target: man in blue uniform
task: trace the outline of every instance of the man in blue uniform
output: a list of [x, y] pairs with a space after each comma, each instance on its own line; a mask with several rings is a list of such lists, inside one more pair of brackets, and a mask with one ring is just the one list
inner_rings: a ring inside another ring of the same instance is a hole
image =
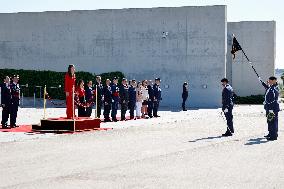
[[16, 125], [16, 121], [18, 109], [20, 102], [20, 88], [18, 83], [19, 79], [19, 77], [18, 75], [14, 75], [13, 78], [13, 83], [11, 85], [11, 107], [10, 111], [11, 111], [10, 123], [10, 127], [12, 128], [19, 127]]
[[128, 108], [129, 96], [129, 88], [127, 84], [127, 80], [128, 79], [124, 78], [122, 79], [122, 83], [120, 87], [119, 93], [120, 97], [121, 109], [121, 121], [126, 121], [126, 117], [125, 116]]
[[223, 88], [222, 95], [222, 111], [224, 112], [227, 122], [227, 129], [226, 133], [221, 136], [232, 136], [234, 132], [233, 121], [233, 116], [232, 112], [233, 108], [233, 88], [227, 83], [229, 83], [228, 79], [224, 78], [221, 80]]
[[10, 79], [7, 75], [4, 79], [4, 83], [1, 86], [1, 105], [3, 110], [2, 111], [2, 119], [1, 123], [2, 125], [2, 129], [6, 129], [8, 128], [7, 123], [9, 118], [11, 103], [11, 94], [10, 83]]
[[110, 87], [111, 82], [108, 78], [106, 81], [106, 84], [103, 89], [103, 98], [104, 110], [103, 115], [104, 113], [104, 122], [111, 122], [110, 117], [110, 113], [112, 102], [112, 94], [111, 85]]
[[100, 118], [101, 113], [102, 101], [103, 93], [102, 95], [103, 91], [103, 85], [101, 83], [101, 76], [97, 76], [96, 79], [96, 87], [97, 93], [96, 91], [97, 95], [97, 117]]
[[137, 83], [136, 85], [136, 80], [133, 79], [131, 82], [131, 84], [128, 91], [129, 93], [129, 103], [130, 115], [130, 119], [134, 119], [134, 111], [136, 103], [136, 89]]
[[268, 81], [268, 84], [266, 84], [259, 78], [260, 81], [266, 90], [265, 97], [264, 106], [264, 110], [265, 108], [266, 112], [268, 127], [269, 134], [266, 136], [267, 140], [277, 140], [278, 136], [278, 113], [280, 110], [278, 101], [279, 93], [279, 89], [277, 83], [277, 78], [273, 76], [271, 76]]
[[147, 110], [149, 118], [152, 118], [153, 116], [153, 111], [154, 95], [153, 84], [151, 80], [149, 80], [147, 88], [148, 88], [149, 99], [148, 100], [148, 106]]
[[156, 78], [155, 81], [155, 83], [153, 87], [154, 95], [153, 110], [153, 116], [156, 117], [161, 117], [158, 114], [159, 105], [161, 100], [162, 100], [161, 96], [161, 92], [160, 83], [161, 82], [160, 78]]
[[91, 105], [90, 106], [86, 108], [86, 116], [89, 117], [91, 116], [92, 112], [93, 105], [91, 104], [94, 100], [94, 91], [92, 86], [92, 84], [93, 86], [92, 81], [88, 81], [87, 86], [85, 90], [85, 98], [87, 103]]
[[118, 121], [116, 117], [118, 108], [119, 100], [120, 100], [119, 95], [118, 79], [117, 77], [114, 77], [113, 80], [111, 87], [112, 95], [112, 110], [111, 114], [112, 118], [112, 121], [116, 122]]

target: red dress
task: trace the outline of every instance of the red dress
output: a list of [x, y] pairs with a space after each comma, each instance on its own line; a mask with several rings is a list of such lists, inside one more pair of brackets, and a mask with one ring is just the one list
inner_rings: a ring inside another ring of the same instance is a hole
[[69, 92], [67, 93], [69, 93], [68, 97], [66, 94], [66, 110], [67, 118], [69, 119], [73, 118], [73, 115], [75, 118], [75, 111], [73, 109], [73, 87], [75, 87], [75, 80], [76, 82], [75, 74], [72, 78], [67, 72], [65, 75], [65, 86], [64, 84], [65, 89], [65, 93]]

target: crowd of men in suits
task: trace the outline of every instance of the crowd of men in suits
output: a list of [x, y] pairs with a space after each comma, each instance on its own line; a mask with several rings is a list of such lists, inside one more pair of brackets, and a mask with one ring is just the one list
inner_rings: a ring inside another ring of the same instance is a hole
[[[2, 129], [6, 129], [18, 127], [16, 124], [17, 115], [18, 109], [20, 102], [20, 88], [18, 83], [19, 81], [19, 77], [18, 75], [14, 75], [10, 80], [10, 76], [5, 76], [4, 81], [1, 85], [1, 99], [2, 115], [2, 119], [1, 123], [2, 125]], [[10, 124], [8, 127], [8, 120], [10, 116]]]

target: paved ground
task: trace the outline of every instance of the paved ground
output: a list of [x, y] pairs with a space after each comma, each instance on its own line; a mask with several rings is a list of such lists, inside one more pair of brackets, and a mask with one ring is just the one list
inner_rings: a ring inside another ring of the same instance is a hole
[[[29, 135], [22, 133], [0, 133], [0, 188], [98, 188], [109, 189], [124, 188], [128, 189], [145, 188], [267, 188], [284, 188], [284, 143], [283, 112], [280, 113], [279, 126], [279, 141], [267, 142], [263, 137], [267, 128], [262, 106], [237, 106], [234, 111], [234, 120], [236, 135], [228, 138], [219, 136], [224, 132], [226, 126], [220, 114], [220, 109], [209, 109], [193, 110], [186, 112], [177, 112], [165, 111], [161, 112], [161, 118], [146, 120], [141, 120], [104, 124], [103, 127], [113, 127], [113, 130], [88, 132], [76, 134], [56, 135], [51, 134], [41, 135]], [[20, 109], [21, 118], [18, 123], [37, 123], [42, 115], [42, 109]], [[64, 109], [47, 109], [50, 117], [64, 115]]]

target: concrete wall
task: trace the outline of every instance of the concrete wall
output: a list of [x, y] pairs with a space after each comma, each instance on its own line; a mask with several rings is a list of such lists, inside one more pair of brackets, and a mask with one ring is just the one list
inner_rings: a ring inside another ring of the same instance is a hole
[[[53, 12], [31, 13], [0, 14], [0, 66], [5, 68], [45, 70], [65, 71], [68, 64], [75, 64], [78, 70], [100, 73], [112, 71], [123, 71], [129, 79], [135, 78], [139, 80], [158, 77], [162, 79], [163, 100], [162, 105], [167, 106], [181, 106], [181, 97], [182, 85], [185, 80], [190, 82], [190, 100], [189, 104], [193, 107], [219, 107], [221, 101], [220, 96], [221, 90], [219, 80], [225, 75], [226, 47], [227, 39], [226, 6], [207, 6], [202, 7], [159, 8], [145, 9], [100, 10], [90, 11]], [[169, 34], [163, 39], [163, 31]]]
[[232, 85], [237, 95], [244, 96], [264, 94], [264, 89], [259, 82], [257, 77], [241, 51], [237, 52], [235, 60], [232, 61], [232, 57], [230, 53], [232, 42], [232, 34], [234, 33], [243, 49], [252, 63], [256, 70], [262, 78], [266, 81], [268, 77], [274, 75], [275, 63], [276, 41], [276, 25], [275, 21], [250, 21], [248, 22], [228, 22], [228, 38], [227, 71], [227, 77], [232, 80]]

